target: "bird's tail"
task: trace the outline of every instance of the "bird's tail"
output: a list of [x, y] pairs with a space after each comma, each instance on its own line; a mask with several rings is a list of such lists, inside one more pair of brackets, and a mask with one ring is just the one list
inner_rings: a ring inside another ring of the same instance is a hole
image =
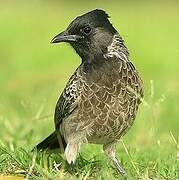
[[64, 139], [60, 134], [55, 131], [51, 134], [36, 146], [33, 148], [36, 149], [39, 151], [42, 150], [49, 150], [60, 149], [61, 152], [63, 152], [66, 146], [66, 143]]

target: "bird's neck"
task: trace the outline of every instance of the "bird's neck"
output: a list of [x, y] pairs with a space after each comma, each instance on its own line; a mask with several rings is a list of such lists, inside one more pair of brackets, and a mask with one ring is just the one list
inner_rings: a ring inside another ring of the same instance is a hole
[[[79, 48], [78, 46], [78, 50], [77, 52], [80, 56], [82, 58], [82, 62], [85, 62], [91, 64], [91, 63], [96, 61], [98, 62], [101, 60], [105, 59], [116, 58], [123, 61], [129, 61], [129, 53], [127, 48], [124, 43], [124, 41], [121, 36], [118, 33], [111, 36], [110, 40], [108, 39], [107, 41], [107, 36], [103, 43], [99, 43], [103, 45], [99, 46], [93, 46], [96, 47], [91, 49], [93, 50], [90, 50], [90, 48], [85, 51], [84, 52], [84, 48]], [[82, 49], [82, 51], [79, 50]]]
[[122, 38], [121, 38], [119, 34], [115, 34], [113, 37], [112, 43], [107, 47], [107, 52], [108, 53], [104, 54], [104, 56], [106, 59], [114, 57], [120, 58], [118, 59], [125, 61], [129, 61], [128, 57], [129, 55], [128, 49], [127, 48], [124, 44], [124, 42]]

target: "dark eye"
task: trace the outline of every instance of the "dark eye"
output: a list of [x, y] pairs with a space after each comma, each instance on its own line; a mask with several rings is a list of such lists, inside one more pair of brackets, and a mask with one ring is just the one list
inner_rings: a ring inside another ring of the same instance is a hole
[[91, 28], [89, 26], [85, 26], [87, 27], [84, 27], [83, 31], [85, 34], [89, 34], [91, 32]]

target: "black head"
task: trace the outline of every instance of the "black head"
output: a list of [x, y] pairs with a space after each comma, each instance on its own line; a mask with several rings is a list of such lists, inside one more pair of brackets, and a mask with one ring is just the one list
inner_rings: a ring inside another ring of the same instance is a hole
[[107, 47], [111, 44], [113, 36], [117, 32], [109, 21], [108, 18], [110, 17], [104, 12], [106, 11], [96, 9], [83, 15], [78, 17], [74, 20], [73, 20], [65, 31], [59, 34], [53, 38], [52, 43], [67, 42], [69, 42], [83, 60], [91, 60], [98, 57], [102, 56], [107, 50]]

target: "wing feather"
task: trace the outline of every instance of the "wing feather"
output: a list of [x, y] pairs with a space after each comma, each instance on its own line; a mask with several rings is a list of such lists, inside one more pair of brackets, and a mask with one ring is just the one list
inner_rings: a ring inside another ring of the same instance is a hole
[[54, 118], [55, 124], [56, 129], [58, 129], [60, 125], [61, 124], [63, 119], [69, 116], [78, 106], [79, 97], [80, 91], [80, 86], [82, 86], [82, 83], [80, 83], [80, 77], [78, 68], [73, 75], [72, 75], [67, 84], [59, 99], [58, 100], [56, 105]]

